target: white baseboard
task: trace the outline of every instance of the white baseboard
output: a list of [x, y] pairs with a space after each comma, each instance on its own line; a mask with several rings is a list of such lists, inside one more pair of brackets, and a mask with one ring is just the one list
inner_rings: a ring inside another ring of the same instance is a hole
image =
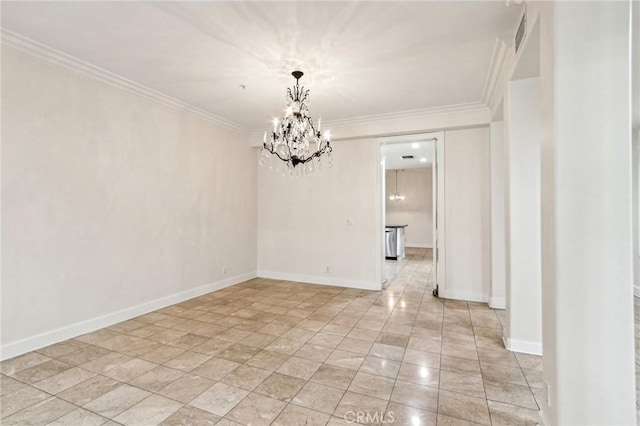
[[506, 309], [506, 298], [504, 297], [490, 297], [489, 300], [489, 307], [493, 309]]
[[326, 285], [376, 291], [381, 290], [381, 285], [374, 282], [370, 282], [351, 280], [328, 276], [321, 276], [302, 274], [277, 272], [275, 271], [259, 270], [257, 276], [262, 278], [300, 282], [305, 283]]
[[439, 297], [443, 298], [476, 302], [485, 303], [489, 302], [489, 298], [486, 294], [478, 292], [472, 291], [451, 289], [447, 289], [439, 288]]
[[542, 346], [541, 342], [528, 341], [512, 339], [508, 338], [503, 335], [503, 342], [505, 346], [509, 351], [542, 356], [543, 355]]
[[636, 286], [634, 286], [634, 296], [636, 297], [640, 297], [640, 287]]
[[250, 272], [232, 277], [160, 298], [114, 312], [66, 326], [42, 333], [3, 345], [0, 349], [0, 360], [5, 360], [44, 347], [106, 327], [174, 304], [240, 283], [256, 277], [256, 272]]
[[406, 248], [433, 248], [433, 247], [432, 243], [414, 243], [406, 242], [405, 245]]

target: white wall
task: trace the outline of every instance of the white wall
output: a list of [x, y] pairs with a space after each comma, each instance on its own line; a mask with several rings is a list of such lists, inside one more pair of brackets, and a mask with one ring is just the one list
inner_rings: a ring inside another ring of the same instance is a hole
[[[334, 166], [330, 169], [324, 168], [321, 173], [301, 178], [282, 176], [264, 166], [258, 169], [258, 276], [360, 288], [379, 289], [377, 263], [382, 256], [379, 250], [383, 229], [379, 228], [375, 211], [377, 203], [381, 202], [377, 179], [379, 164], [379, 145], [370, 138], [334, 142]], [[490, 197], [489, 128], [485, 127], [445, 132], [445, 210], [447, 224], [445, 232], [446, 256], [446, 288], [440, 288], [443, 297], [487, 301], [489, 296], [491, 259], [490, 246]]]
[[411, 247], [433, 247], [433, 187], [432, 169], [406, 169], [398, 172], [398, 188], [400, 193], [406, 197], [401, 201], [392, 201], [388, 198], [395, 193], [395, 170], [387, 170], [386, 175], [386, 195], [385, 200], [387, 224], [406, 224], [405, 232], [406, 246]]
[[491, 284], [490, 181], [490, 139], [488, 127], [459, 130], [445, 131], [445, 170], [445, 242], [446, 246], [445, 263], [446, 284], [439, 292], [442, 297], [466, 300], [488, 302]]
[[377, 281], [376, 260], [380, 255], [377, 245], [379, 230], [375, 213], [377, 194], [378, 145], [371, 138], [349, 141], [332, 142], [334, 162], [333, 168], [323, 167], [322, 172], [300, 178], [280, 175], [275, 170], [264, 167], [258, 167], [258, 276], [360, 288], [379, 289], [381, 284]]
[[506, 177], [505, 164], [505, 148], [504, 121], [491, 122], [490, 129], [491, 197], [491, 291], [489, 305], [496, 309], [504, 309], [506, 305], [505, 293], [506, 289], [506, 252], [505, 241], [506, 237], [505, 226], [505, 181]]
[[508, 187], [506, 201], [507, 210], [506, 217], [508, 245], [506, 259], [509, 264], [506, 291], [507, 322], [504, 333], [507, 348], [514, 351], [542, 355], [541, 291], [541, 255], [540, 146], [541, 132], [540, 109], [540, 78], [530, 78], [510, 82], [507, 92], [506, 107], [508, 111], [506, 149], [507, 155], [507, 171]]
[[542, 416], [546, 424], [566, 424], [631, 425], [636, 424], [633, 323], [631, 140], [629, 30], [631, 1], [623, 2], [557, 2], [540, 4], [542, 116], [543, 122], [541, 185], [542, 207], [542, 247], [544, 379], [550, 389], [541, 400]]
[[635, 2], [631, 4], [633, 9], [631, 29], [632, 27], [632, 121], [633, 161], [634, 187], [633, 191], [634, 199], [633, 203], [634, 207], [634, 224], [635, 228], [634, 237], [634, 294], [640, 298], [640, 3]]
[[2, 346], [4, 358], [84, 332], [254, 276], [256, 267], [256, 166], [254, 150], [248, 147], [248, 136], [154, 103], [95, 79], [4, 47], [2, 53], [3, 150], [2, 155]]

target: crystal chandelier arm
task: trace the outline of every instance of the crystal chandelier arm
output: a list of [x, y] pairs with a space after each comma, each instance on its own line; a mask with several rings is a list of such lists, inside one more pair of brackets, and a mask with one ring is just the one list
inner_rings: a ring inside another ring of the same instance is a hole
[[[275, 155], [281, 160], [284, 162], [288, 162], [291, 161], [287, 158], [284, 158], [274, 149], [267, 147], [266, 142], [264, 145], [263, 143], [263, 148], [267, 150], [270, 154]], [[272, 145], [273, 147], [273, 144]]]
[[307, 117], [308, 122], [313, 132], [313, 135], [317, 138], [321, 137], [320, 136], [320, 134], [316, 129], [313, 123], [313, 121], [311, 117]]
[[304, 105], [306, 109], [306, 105], [304, 103], [307, 99], [309, 95], [309, 90], [305, 90], [303, 85], [303, 87], [300, 88], [300, 92], [297, 95], [298, 100], [301, 104], [301, 106]]
[[326, 153], [328, 154], [328, 153], [332, 152], [332, 148], [328, 145], [326, 146], [320, 150], [315, 152], [304, 160], [301, 160], [298, 162], [303, 164], [308, 162]]
[[291, 147], [287, 147], [289, 151], [289, 158], [284, 158], [275, 150], [275, 146], [273, 142], [273, 141], [277, 139], [277, 136], [275, 131], [272, 133], [270, 146], [267, 146], [267, 142], [263, 143], [262, 148], [268, 150], [270, 154], [274, 155], [286, 163], [290, 161], [291, 157]]
[[[332, 152], [332, 147], [328, 143], [319, 150], [315, 152], [308, 157], [304, 159], [299, 159], [301, 158], [296, 157], [296, 163], [304, 164], [314, 159], [319, 157], [324, 154], [328, 154]], [[290, 157], [288, 158], [284, 158], [276, 151], [268, 147], [265, 142], [262, 147], [267, 150], [271, 154], [277, 156], [281, 160], [286, 163], [290, 162], [293, 157], [289, 149]]]

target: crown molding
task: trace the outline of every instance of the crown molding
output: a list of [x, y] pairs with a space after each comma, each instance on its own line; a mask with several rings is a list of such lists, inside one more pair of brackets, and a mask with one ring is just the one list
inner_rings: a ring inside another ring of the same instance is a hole
[[501, 74], [502, 74], [505, 63], [508, 57], [508, 48], [507, 43], [497, 37], [495, 42], [489, 70], [483, 90], [482, 99], [482, 103], [491, 108], [492, 103]]
[[213, 114], [200, 108], [191, 105], [146, 86], [64, 53], [58, 50], [9, 30], [2, 29], [1, 37], [2, 45], [39, 58], [49, 62], [89, 76], [118, 88], [182, 112], [186, 112], [202, 119], [221, 126], [249, 134], [250, 130], [236, 123]]
[[457, 104], [450, 105], [426, 108], [404, 111], [356, 117], [344, 119], [326, 121], [323, 127], [339, 127], [347, 125], [368, 124], [379, 122], [401, 120], [429, 116], [456, 113], [467, 113], [487, 110], [487, 106], [481, 102], [473, 102], [469, 103]]

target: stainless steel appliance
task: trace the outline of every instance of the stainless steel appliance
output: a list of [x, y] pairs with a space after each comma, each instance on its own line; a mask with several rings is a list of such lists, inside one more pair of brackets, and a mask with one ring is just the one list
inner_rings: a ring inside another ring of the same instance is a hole
[[392, 260], [403, 259], [405, 256], [405, 227], [408, 225], [387, 225], [385, 228], [385, 257]]
[[397, 237], [397, 228], [385, 228], [385, 255], [387, 259], [397, 259], [397, 243], [396, 245]]

